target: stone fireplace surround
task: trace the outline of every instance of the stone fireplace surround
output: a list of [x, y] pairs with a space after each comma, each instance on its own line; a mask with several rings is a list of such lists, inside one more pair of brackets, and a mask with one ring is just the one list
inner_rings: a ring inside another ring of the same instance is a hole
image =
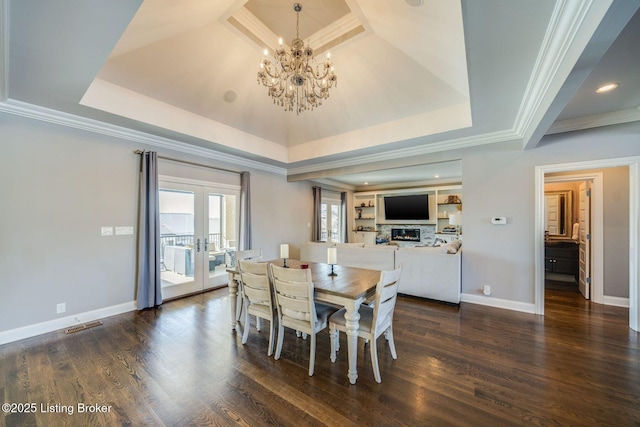
[[[406, 224], [402, 225], [392, 224], [378, 224], [377, 228], [378, 230], [378, 236], [385, 239], [390, 243], [396, 244], [401, 247], [406, 246], [417, 246], [432, 245], [435, 239], [436, 225], [426, 225]], [[415, 230], [419, 231], [419, 240], [393, 240], [392, 229], [404, 230]]]

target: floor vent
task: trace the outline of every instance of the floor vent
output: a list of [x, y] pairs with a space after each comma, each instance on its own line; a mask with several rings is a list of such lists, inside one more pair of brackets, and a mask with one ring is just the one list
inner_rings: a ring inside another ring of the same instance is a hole
[[71, 327], [65, 329], [65, 333], [68, 334], [74, 333], [88, 329], [94, 327], [102, 325], [102, 322], [98, 321], [93, 321], [84, 324]]

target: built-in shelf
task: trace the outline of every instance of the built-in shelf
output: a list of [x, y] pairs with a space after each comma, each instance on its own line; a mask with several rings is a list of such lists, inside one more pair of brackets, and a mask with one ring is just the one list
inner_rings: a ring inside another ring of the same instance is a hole
[[[440, 186], [404, 189], [362, 192], [353, 194], [353, 213], [352, 222], [353, 242], [361, 242], [375, 244], [375, 239], [378, 232], [386, 232], [386, 227], [397, 225], [406, 226], [430, 226], [435, 227], [436, 232], [440, 233], [444, 227], [449, 225], [449, 215], [461, 213], [462, 207], [462, 185], [446, 185]], [[428, 201], [429, 205], [430, 219], [426, 220], [412, 220], [400, 221], [386, 220], [384, 213], [384, 196], [406, 195], [404, 194], [427, 194], [429, 197]]]

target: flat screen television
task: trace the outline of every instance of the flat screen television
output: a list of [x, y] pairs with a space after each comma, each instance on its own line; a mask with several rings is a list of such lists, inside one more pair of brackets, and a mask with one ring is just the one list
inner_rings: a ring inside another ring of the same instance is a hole
[[416, 195], [388, 196], [384, 197], [385, 220], [429, 220], [428, 195], [426, 194], [418, 194]]

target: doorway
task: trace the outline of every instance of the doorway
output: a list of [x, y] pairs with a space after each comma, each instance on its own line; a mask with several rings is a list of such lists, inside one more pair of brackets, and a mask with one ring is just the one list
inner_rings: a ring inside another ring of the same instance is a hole
[[544, 182], [545, 204], [545, 244], [545, 289], [564, 290], [581, 294], [584, 299], [599, 303], [604, 303], [604, 263], [602, 254], [604, 253], [604, 200], [603, 172], [592, 172], [574, 173], [564, 173], [546, 174]]
[[238, 233], [238, 211], [239, 189], [235, 187], [166, 178], [160, 178], [159, 183], [161, 272], [162, 294], [165, 300], [223, 286], [227, 283], [226, 265], [230, 264], [235, 252]]
[[[546, 174], [561, 172], [573, 172], [622, 166], [628, 166], [629, 189], [628, 200], [629, 200], [628, 247], [629, 270], [628, 287], [629, 326], [634, 330], [640, 330], [640, 319], [638, 315], [638, 308], [640, 304], [640, 284], [637, 280], [640, 276], [638, 261], [638, 241], [640, 240], [638, 218], [640, 212], [639, 199], [640, 179], [639, 175], [640, 167], [640, 157], [627, 157], [629, 158], [609, 159], [540, 166], [535, 166], [535, 223], [534, 230], [535, 236], [534, 240], [535, 246], [535, 302], [536, 314], [544, 315], [544, 245], [545, 241], [544, 230], [544, 186]], [[602, 254], [594, 254], [592, 258], [602, 258]], [[598, 222], [594, 220], [594, 225]]]

